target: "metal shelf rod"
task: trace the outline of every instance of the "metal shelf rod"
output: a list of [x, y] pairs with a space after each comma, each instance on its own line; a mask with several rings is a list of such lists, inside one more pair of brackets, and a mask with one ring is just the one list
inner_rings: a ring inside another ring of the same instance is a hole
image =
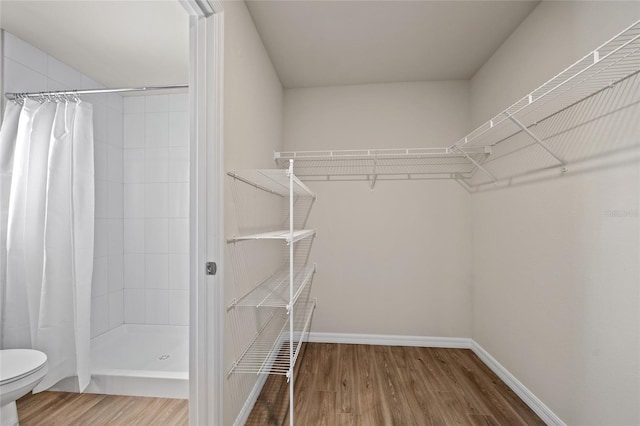
[[540, 139], [533, 133], [523, 124], [512, 115], [507, 112], [505, 112], [509, 119], [513, 122], [532, 139], [559, 162], [563, 167], [566, 166], [566, 162], [557, 155]]

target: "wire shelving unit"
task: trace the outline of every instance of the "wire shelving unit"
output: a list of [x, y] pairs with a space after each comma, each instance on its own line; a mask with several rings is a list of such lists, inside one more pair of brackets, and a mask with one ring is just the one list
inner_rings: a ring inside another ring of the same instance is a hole
[[473, 147], [455, 152], [447, 148], [368, 149], [360, 150], [306, 151], [275, 152], [275, 158], [278, 166], [285, 167], [291, 159], [295, 160], [295, 172], [302, 180], [363, 180], [370, 181], [372, 190], [377, 180], [463, 178], [469, 178], [476, 167], [476, 163], [481, 163], [491, 152], [489, 147]]
[[[255, 338], [233, 365], [228, 374], [236, 373], [284, 375], [288, 378], [291, 392], [293, 392], [293, 369], [302, 345], [308, 333], [313, 312], [315, 308], [315, 300], [307, 300], [296, 304], [292, 315], [281, 309], [273, 310], [267, 321], [257, 334]], [[289, 327], [292, 323], [294, 330], [293, 340], [289, 335]]]
[[[378, 179], [400, 179], [451, 178], [464, 182], [466, 188], [473, 191], [487, 184], [494, 184], [527, 174], [557, 168], [563, 172], [567, 171], [570, 163], [598, 157], [621, 148], [637, 147], [640, 143], [638, 132], [640, 93], [640, 20], [632, 25], [591, 52], [455, 143], [441, 148], [374, 150], [307, 151], [275, 152], [275, 161], [281, 167], [286, 167], [288, 159], [296, 159], [296, 173], [304, 180], [369, 180], [372, 188]], [[609, 142], [613, 137], [620, 142], [616, 145]]]
[[303, 292], [307, 285], [310, 285], [316, 270], [316, 264], [311, 265], [306, 265], [294, 271], [293, 286], [293, 292], [294, 296], [292, 302], [289, 298], [289, 287], [291, 282], [289, 274], [289, 266], [285, 265], [278, 269], [275, 273], [259, 283], [251, 290], [242, 296], [233, 300], [229, 307], [237, 306], [252, 307], [271, 307], [288, 308], [291, 303], [295, 304], [297, 300]]
[[[317, 301], [310, 299], [311, 284], [316, 270], [316, 264], [308, 264], [308, 255], [316, 230], [305, 228], [307, 218], [316, 195], [294, 175], [293, 159], [287, 169], [259, 170], [247, 170], [227, 173], [234, 180], [281, 198], [287, 203], [286, 216], [287, 229], [232, 236], [226, 240], [231, 247], [251, 241], [268, 240], [287, 248], [287, 259], [280, 267], [232, 300], [226, 309], [256, 309], [256, 321], [259, 325], [255, 334], [244, 340], [244, 348], [236, 357], [227, 374], [270, 374], [285, 375], [289, 383], [289, 410], [290, 424], [293, 425], [293, 405], [294, 367], [302, 345], [308, 333]], [[245, 271], [236, 271], [238, 277]], [[245, 323], [234, 326], [246, 327]]]
[[276, 231], [272, 231], [263, 233], [237, 236], [233, 236], [227, 240], [228, 243], [246, 240], [260, 240], [264, 239], [283, 240], [288, 243], [300, 241], [300, 240], [311, 237], [315, 235], [315, 230], [296, 230], [292, 231], [286, 230], [280, 230]]

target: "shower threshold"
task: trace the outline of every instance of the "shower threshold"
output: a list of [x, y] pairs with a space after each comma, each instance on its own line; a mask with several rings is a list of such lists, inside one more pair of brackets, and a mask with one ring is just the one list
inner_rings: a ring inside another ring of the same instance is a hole
[[[188, 379], [188, 326], [143, 325], [124, 324], [91, 340], [91, 381], [85, 392], [91, 393], [158, 397], [187, 399], [189, 390]], [[51, 390], [56, 390], [77, 392], [77, 380], [70, 378], [60, 382]]]

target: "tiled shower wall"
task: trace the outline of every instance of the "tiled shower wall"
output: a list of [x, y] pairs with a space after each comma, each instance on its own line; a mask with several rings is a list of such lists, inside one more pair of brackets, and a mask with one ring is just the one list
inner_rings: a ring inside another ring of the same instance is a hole
[[188, 271], [189, 229], [188, 218], [189, 200], [188, 196], [189, 174], [187, 94], [133, 96], [125, 97], [124, 103], [124, 323], [188, 325]]
[[[124, 97], [114, 94], [85, 96], [81, 98], [93, 104], [94, 115], [95, 187], [96, 202], [94, 268], [92, 285], [91, 336], [95, 337], [124, 323], [188, 325], [188, 179], [189, 175], [187, 94]], [[11, 34], [4, 32], [3, 55], [4, 90], [8, 92], [27, 92], [69, 89], [104, 88], [100, 84]], [[6, 259], [6, 248], [2, 247], [2, 256]]]
[[[95, 179], [96, 185], [94, 270], [92, 286], [91, 331], [92, 337], [99, 335], [123, 323], [124, 315], [123, 270], [123, 101], [120, 95], [111, 94], [86, 96], [81, 99], [93, 104], [94, 124]], [[4, 90], [8, 92], [26, 92], [68, 89], [99, 88], [103, 86], [84, 75], [11, 34], [4, 32], [3, 54]], [[6, 256], [4, 246], [1, 255]]]

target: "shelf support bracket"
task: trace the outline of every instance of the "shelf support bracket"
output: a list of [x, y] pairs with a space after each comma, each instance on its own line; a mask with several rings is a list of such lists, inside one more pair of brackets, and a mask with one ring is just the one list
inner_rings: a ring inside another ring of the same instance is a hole
[[372, 180], [370, 188], [372, 192], [373, 190], [377, 180], [377, 175], [376, 171], [377, 167], [377, 157], [374, 157], [373, 169], [372, 176]]
[[522, 123], [510, 114], [508, 112], [504, 112], [506, 116], [523, 131], [533, 140], [544, 149], [552, 156], [557, 160], [562, 167], [563, 172], [567, 171], [566, 166], [566, 162], [552, 151], [544, 142], [533, 133]]
[[497, 178], [490, 172], [476, 161], [463, 150], [457, 146], [454, 146], [453, 149], [458, 151], [461, 153], [472, 163], [480, 170], [492, 179], [493, 183], [497, 183]]

